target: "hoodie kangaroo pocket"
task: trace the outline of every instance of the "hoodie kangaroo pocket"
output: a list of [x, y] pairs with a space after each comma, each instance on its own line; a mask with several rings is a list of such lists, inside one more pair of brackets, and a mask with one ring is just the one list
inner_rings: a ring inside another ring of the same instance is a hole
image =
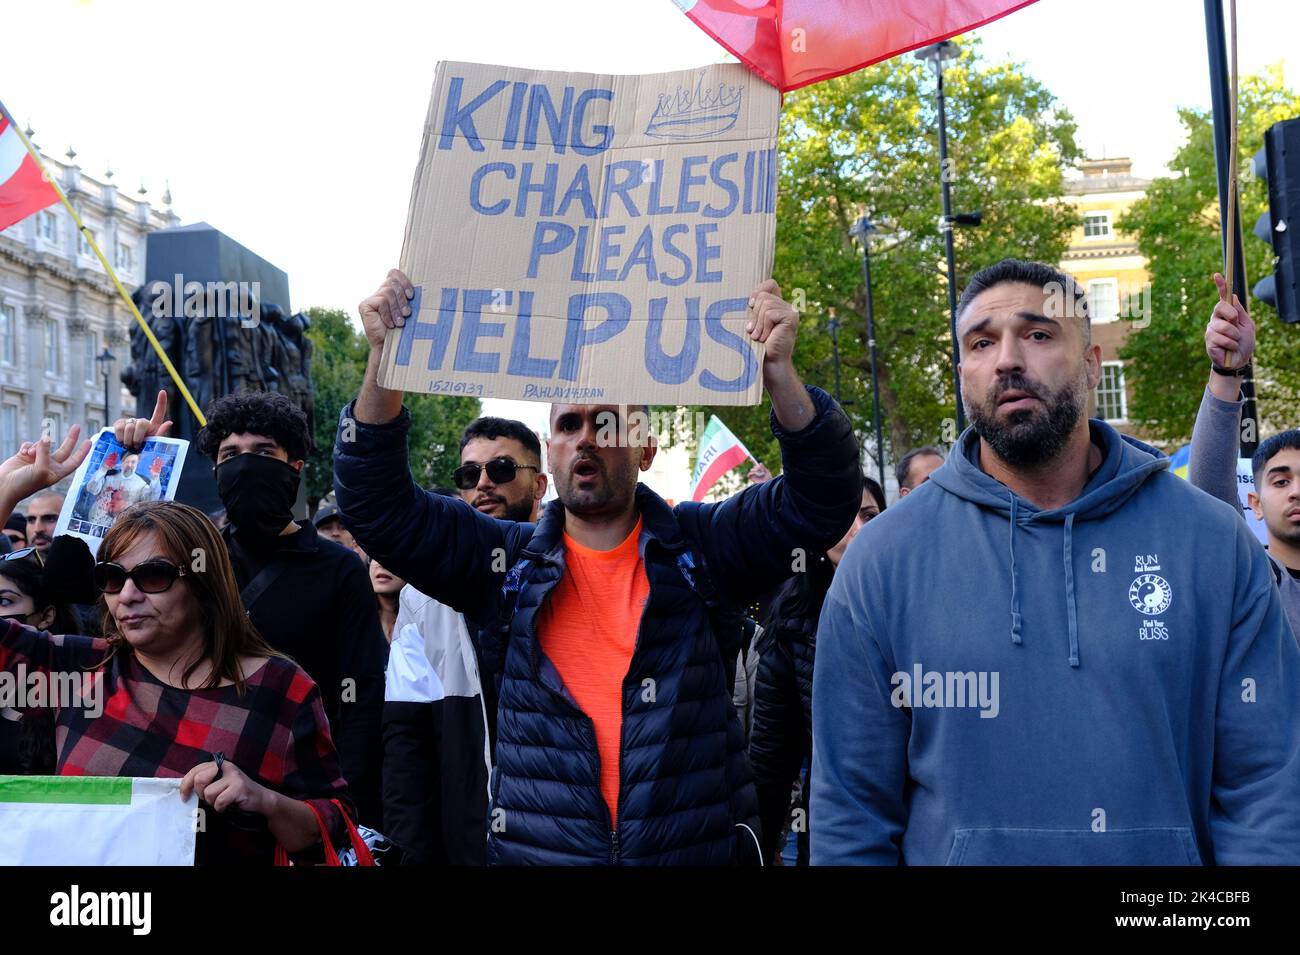
[[1190, 828], [1160, 827], [1114, 830], [1095, 832], [1089, 830], [1008, 828], [956, 829], [947, 865], [1124, 866], [1197, 866], [1203, 864]]

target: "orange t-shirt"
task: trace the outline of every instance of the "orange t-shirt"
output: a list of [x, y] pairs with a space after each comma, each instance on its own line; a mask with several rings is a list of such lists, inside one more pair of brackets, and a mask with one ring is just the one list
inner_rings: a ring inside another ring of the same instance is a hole
[[640, 517], [625, 541], [610, 551], [593, 551], [564, 534], [566, 570], [541, 610], [537, 630], [541, 648], [554, 665], [567, 690], [593, 723], [600, 762], [600, 786], [612, 819], [616, 821], [619, 794], [621, 729], [623, 700], [622, 685], [628, 671], [649, 586], [637, 545], [642, 525]]

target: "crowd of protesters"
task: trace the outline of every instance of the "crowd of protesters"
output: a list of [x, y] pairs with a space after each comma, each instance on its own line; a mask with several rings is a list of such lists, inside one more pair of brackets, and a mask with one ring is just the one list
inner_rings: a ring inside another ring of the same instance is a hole
[[[792, 360], [800, 318], [770, 280], [752, 293], [746, 333], [763, 347], [762, 375], [782, 460], [778, 475], [756, 464], [744, 489], [719, 502], [670, 504], [638, 481], [658, 447], [619, 405], [552, 404], [547, 449], [522, 422], [483, 416], [464, 429], [452, 488], [420, 488], [410, 475], [402, 394], [379, 385], [383, 338], [410, 314], [411, 283], [397, 270], [359, 308], [371, 352], [361, 391], [340, 415], [332, 491], [309, 522], [292, 518], [310, 442], [306, 416], [283, 395], [247, 391], [214, 401], [195, 447], [210, 460], [223, 511], [213, 516], [171, 501], [133, 504], [117, 518], [95, 558], [81, 541], [54, 533], [64, 498], [53, 490], [88, 454], [74, 427], [62, 442], [30, 441], [0, 467], [0, 671], [95, 673], [106, 705], [0, 708], [0, 773], [177, 777], [207, 814], [198, 838], [198, 863], [318, 861], [357, 824], [406, 864], [1183, 864], [1300, 862], [1300, 430], [1271, 436], [1256, 453], [1250, 506], [1268, 529], [1268, 551], [1257, 544], [1236, 505], [1240, 370], [1254, 353], [1251, 316], [1224, 292], [1205, 332], [1211, 371], [1193, 438], [1189, 484], [1174, 477], [1163, 454], [1084, 414], [1101, 372], [1082, 291], [1052, 267], [1007, 259], [973, 276], [957, 309], [962, 397], [973, 424], [950, 451], [921, 445], [896, 460], [897, 502], [863, 472], [851, 423], [830, 395], [801, 381]], [[114, 437], [131, 452], [170, 429], [164, 392], [151, 417], [118, 420]]]

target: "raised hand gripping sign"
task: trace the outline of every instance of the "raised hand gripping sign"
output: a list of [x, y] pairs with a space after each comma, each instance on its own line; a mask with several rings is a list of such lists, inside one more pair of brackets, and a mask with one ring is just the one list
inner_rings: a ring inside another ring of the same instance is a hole
[[762, 346], [745, 335], [748, 295], [771, 273], [774, 251], [779, 94], [737, 63], [644, 76], [604, 76], [443, 62], [438, 65], [409, 210], [400, 266], [418, 290], [404, 327], [390, 331], [384, 348], [380, 384], [406, 391], [584, 403], [755, 404], [761, 399]]

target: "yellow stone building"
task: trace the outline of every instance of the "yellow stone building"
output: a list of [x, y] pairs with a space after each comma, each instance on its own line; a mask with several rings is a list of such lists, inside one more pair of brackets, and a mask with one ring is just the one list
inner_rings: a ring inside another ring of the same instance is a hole
[[1133, 203], [1144, 196], [1150, 181], [1132, 176], [1130, 158], [1120, 157], [1105, 159], [1087, 159], [1081, 164], [1082, 176], [1068, 181], [1064, 200], [1078, 208], [1083, 222], [1075, 231], [1060, 267], [1075, 277], [1088, 292], [1093, 341], [1102, 347], [1103, 376], [1089, 409], [1090, 415], [1109, 421], [1120, 430], [1141, 437], [1141, 430], [1128, 420], [1129, 392], [1118, 351], [1128, 335], [1136, 333], [1150, 321], [1149, 275], [1135, 238], [1120, 232], [1115, 225]]

